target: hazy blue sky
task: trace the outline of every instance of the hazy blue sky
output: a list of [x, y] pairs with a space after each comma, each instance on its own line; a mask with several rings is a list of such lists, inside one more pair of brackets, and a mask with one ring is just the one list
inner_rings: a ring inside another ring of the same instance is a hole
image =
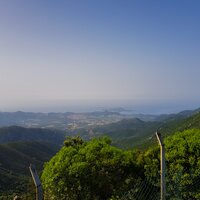
[[181, 104], [186, 107], [197, 105], [200, 99], [200, 1], [196, 0], [136, 0], [58, 0], [0, 0], [0, 110], [8, 110], [28, 107], [51, 103], [55, 104], [67, 100], [85, 100], [89, 99], [108, 100], [121, 100], [126, 99], [135, 103], [164, 103]]

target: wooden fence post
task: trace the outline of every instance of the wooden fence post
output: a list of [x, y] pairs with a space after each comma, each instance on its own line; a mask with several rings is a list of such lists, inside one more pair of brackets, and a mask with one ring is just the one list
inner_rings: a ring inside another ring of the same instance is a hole
[[32, 178], [34, 182], [36, 189], [36, 200], [43, 200], [43, 194], [42, 187], [39, 177], [37, 173], [36, 168], [34, 165], [30, 164], [30, 165], [29, 169], [32, 176]]

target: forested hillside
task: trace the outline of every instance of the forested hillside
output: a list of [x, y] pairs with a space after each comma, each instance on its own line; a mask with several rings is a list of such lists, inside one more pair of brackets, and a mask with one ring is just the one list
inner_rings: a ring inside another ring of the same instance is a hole
[[0, 128], [0, 144], [11, 142], [24, 141], [37, 141], [48, 142], [56, 144], [62, 144], [65, 138], [65, 136], [64, 132], [60, 131], [50, 130], [46, 129], [34, 128], [25, 128], [17, 126], [10, 126], [12, 127], [8, 127]]
[[183, 119], [177, 118], [173, 118], [163, 123], [159, 130], [164, 134], [167, 135], [173, 134], [174, 132], [187, 130], [188, 129], [196, 128], [200, 128], [200, 112], [198, 112], [193, 115]]
[[94, 128], [92, 132], [96, 134], [96, 136], [105, 135], [109, 136], [113, 140], [112, 144], [118, 147], [126, 149], [136, 148], [140, 148], [149, 147], [149, 145], [153, 145], [149, 139], [155, 134], [156, 130], [160, 131], [163, 135], [168, 136], [166, 135], [171, 135], [178, 131], [183, 131], [189, 129], [196, 128], [200, 128], [200, 113], [196, 111], [188, 111], [182, 112], [176, 115], [173, 115], [166, 120], [160, 121], [150, 122], [146, 122], [139, 119], [125, 119], [119, 122], [99, 127]]
[[161, 122], [146, 122], [136, 118], [134, 119], [125, 119], [119, 122], [100, 127], [94, 128], [93, 132], [95, 132], [99, 134], [100, 135], [104, 135], [108, 136], [113, 139], [112, 140], [112, 144], [120, 148], [131, 149], [129, 148], [134, 148], [139, 146], [144, 142], [146, 138], [150, 137], [162, 124]]
[[[172, 164], [168, 166], [170, 170], [170, 174], [173, 174], [173, 170], [170, 166], [176, 166], [176, 168], [185, 163], [183, 168], [188, 165], [192, 170], [195, 166], [198, 169], [198, 163], [193, 162], [194, 159], [198, 160], [198, 153], [195, 149], [199, 148], [198, 143], [200, 132], [199, 133], [200, 123], [200, 112], [188, 117], [173, 117], [163, 121], [153, 122], [145, 122], [139, 119], [125, 119], [116, 123], [100, 126], [96, 126], [89, 130], [86, 129], [71, 133], [64, 133], [60, 131], [33, 128], [29, 129], [16, 126], [1, 128], [0, 133], [0, 191], [2, 195], [7, 196], [16, 192], [20, 194], [26, 192], [28, 183], [31, 179], [28, 167], [30, 163], [34, 163], [39, 171], [42, 170], [44, 162], [49, 160], [60, 149], [67, 134], [77, 134], [84, 138], [85, 142], [79, 137], [74, 140], [69, 138], [66, 142], [61, 151], [64, 157], [60, 158], [53, 163], [58, 169], [64, 165], [58, 163], [66, 159], [69, 165], [66, 166], [72, 180], [71, 184], [80, 180], [75, 178], [77, 173], [79, 178], [86, 173], [84, 180], [74, 185], [75, 189], [79, 183], [81, 188], [87, 187], [82, 185], [85, 180], [88, 185], [87, 179], [91, 181], [95, 188], [100, 187], [98, 190], [106, 193], [105, 199], [110, 196], [122, 195], [123, 191], [128, 191], [135, 183], [131, 177], [137, 178], [138, 184], [144, 179], [148, 177], [148, 173], [159, 179], [159, 156], [157, 141], [152, 142], [151, 139], [157, 129], [166, 137], [180, 131], [185, 131], [184, 134], [178, 133], [166, 140], [166, 146], [168, 149], [167, 158], [172, 158], [171, 152], [181, 157], [175, 159]], [[192, 146], [187, 147], [180, 137], [186, 138]], [[192, 176], [191, 181], [198, 179], [198, 170], [196, 170]], [[195, 158], [191, 157], [191, 153], [186, 153], [188, 148], [195, 154]], [[93, 176], [102, 184], [102, 188], [96, 182], [93, 182]], [[54, 171], [48, 173], [50, 178], [58, 173]], [[112, 170], [116, 177], [123, 176], [121, 180], [116, 180], [112, 174]], [[112, 139], [95, 139], [95, 137], [100, 138], [104, 136], [108, 136]], [[174, 162], [180, 159], [182, 162], [175, 165]], [[119, 188], [120, 194], [115, 192], [115, 187]], [[177, 153], [170, 146], [170, 140], [172, 143]], [[159, 191], [159, 188], [152, 186], [153, 190]], [[86, 192], [93, 187], [91, 184], [91, 188], [85, 188]], [[127, 151], [121, 149], [136, 149]], [[72, 166], [70, 165], [74, 162], [79, 162]], [[134, 169], [133, 174], [128, 169]], [[81, 199], [86, 194], [81, 193]], [[126, 184], [121, 182], [123, 178]], [[103, 186], [110, 189], [107, 191]], [[53, 171], [54, 166], [50, 165]], [[89, 165], [92, 171], [88, 170]], [[92, 198], [95, 194], [90, 194]], [[111, 185], [107, 185], [108, 181]], [[80, 197], [72, 197], [76, 199]], [[180, 139], [173, 139], [178, 137]], [[61, 168], [59, 174], [63, 169]], [[184, 171], [179, 173], [186, 173]], [[190, 166], [192, 163], [195, 165]], [[136, 150], [138, 148], [141, 150]]]
[[42, 170], [44, 162], [49, 160], [59, 150], [62, 145], [65, 138], [65, 134], [63, 132], [32, 128], [31, 129], [14, 126], [10, 127], [0, 128], [0, 197], [2, 196], [6, 197], [15, 193], [23, 193], [26, 191], [31, 176], [28, 168], [31, 162], [37, 166], [38, 171]]
[[44, 162], [49, 160], [60, 148], [60, 146], [54, 144], [43, 142], [32, 142], [16, 142], [4, 144], [0, 144], [0, 194], [4, 196], [8, 195], [12, 195], [14, 193], [22, 193], [26, 191], [31, 176], [28, 168], [31, 163], [34, 163], [39, 171], [41, 171], [43, 167]]

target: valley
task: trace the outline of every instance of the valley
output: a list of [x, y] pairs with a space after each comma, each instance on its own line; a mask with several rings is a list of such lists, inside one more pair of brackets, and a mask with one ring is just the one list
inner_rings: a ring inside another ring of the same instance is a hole
[[[122, 115], [121, 113], [104, 111], [106, 112], [82, 113], [77, 114], [73, 113], [53, 113], [49, 114], [21, 113], [1, 113], [0, 123], [7, 126], [0, 128], [0, 190], [4, 197], [17, 193], [21, 194], [29, 188], [31, 180], [28, 167], [32, 162], [36, 165], [39, 172], [43, 170], [44, 164], [61, 149], [66, 138], [77, 136], [88, 142], [94, 138], [99, 138], [107, 136], [111, 139], [112, 145], [118, 148], [128, 150], [137, 149], [146, 150], [155, 145], [149, 140], [154, 134], [156, 130], [160, 131], [165, 137], [172, 135], [176, 132], [200, 128], [200, 116], [199, 109], [190, 111], [184, 111], [180, 113], [170, 115], [154, 116], [136, 115], [139, 116], [143, 116], [139, 119], [132, 115]], [[53, 127], [45, 126], [43, 125], [53, 123]], [[62, 127], [57, 124], [63, 124], [64, 120], [67, 123]], [[35, 126], [34, 121], [38, 121], [37, 128]]]

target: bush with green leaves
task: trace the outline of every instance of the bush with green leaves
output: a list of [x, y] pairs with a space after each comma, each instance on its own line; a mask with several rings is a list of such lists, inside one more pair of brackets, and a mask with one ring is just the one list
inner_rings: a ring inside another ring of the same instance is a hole
[[[169, 199], [174, 199], [172, 198], [185, 200], [192, 199], [200, 199], [200, 189], [199, 185], [200, 181], [200, 129], [192, 129], [190, 130], [186, 130], [182, 132], [178, 132], [171, 136], [165, 139], [164, 144], [165, 142], [166, 156], [166, 167], [167, 195]], [[159, 186], [160, 168], [160, 163], [159, 146], [148, 149], [143, 155], [143, 159], [142, 164], [144, 167], [146, 177], [154, 177], [154, 180], [157, 180]]]
[[[45, 166], [42, 176], [42, 181], [46, 199], [57, 199], [61, 200], [65, 199], [74, 200], [98, 200], [119, 199], [129, 191], [136, 192], [142, 190], [136, 186], [143, 182], [147, 187], [156, 192], [159, 198], [160, 174], [160, 151], [158, 145], [151, 148], [145, 151], [125, 151], [112, 146], [110, 140], [106, 137], [92, 140], [85, 143], [80, 137], [75, 138], [69, 138], [65, 141], [64, 146]], [[171, 136], [165, 139], [166, 157], [166, 163], [167, 199], [180, 199], [184, 200], [193, 199], [195, 200], [200, 199], [200, 189], [199, 185], [200, 181], [200, 129], [192, 129], [181, 132], [178, 132]], [[145, 195], [143, 199], [147, 200], [149, 195]]]
[[166, 156], [168, 172], [167, 172], [169, 187], [169, 193], [172, 191], [176, 196], [184, 200], [193, 199], [200, 199], [200, 189], [199, 185], [200, 181], [200, 129], [192, 129], [181, 132], [176, 133], [175, 135], [166, 139], [165, 143], [167, 151]]
[[107, 137], [94, 139], [85, 143], [81, 138], [77, 137], [75, 138], [68, 138], [65, 142], [63, 147], [45, 166], [42, 176], [42, 181], [46, 199], [57, 199], [61, 200], [65, 199], [76, 200], [104, 200], [108, 199], [112, 196], [115, 196], [131, 189], [140, 176], [140, 170], [136, 162], [136, 153], [133, 151], [124, 151], [110, 145], [111, 141]]

